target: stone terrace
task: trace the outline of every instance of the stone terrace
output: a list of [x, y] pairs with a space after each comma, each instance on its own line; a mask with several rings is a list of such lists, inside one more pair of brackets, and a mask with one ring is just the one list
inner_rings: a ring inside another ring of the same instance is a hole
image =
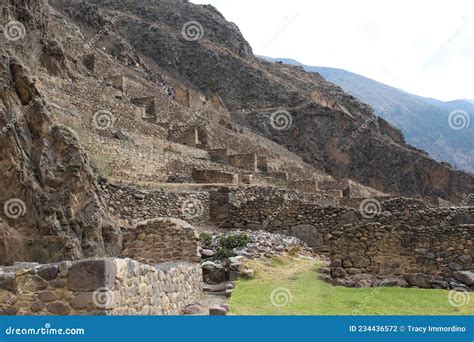
[[188, 305], [199, 302], [202, 289], [202, 272], [200, 264], [193, 264], [184, 262], [166, 263], [155, 266], [145, 265], [133, 260], [111, 258], [109, 259], [90, 259], [72, 262], [66, 261], [55, 264], [41, 265], [37, 264], [19, 265], [12, 267], [4, 267], [0, 269], [0, 295], [2, 299], [0, 309], [0, 313], [12, 315], [158, 315], [178, 315]]

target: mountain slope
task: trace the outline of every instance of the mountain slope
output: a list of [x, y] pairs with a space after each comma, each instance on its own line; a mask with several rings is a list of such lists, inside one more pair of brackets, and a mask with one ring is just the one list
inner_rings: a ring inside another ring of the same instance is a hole
[[[446, 161], [459, 168], [472, 172], [474, 171], [474, 127], [472, 123], [466, 127], [467, 121], [474, 118], [474, 105], [466, 100], [458, 100], [446, 102], [414, 95], [408, 93], [354, 73], [339, 69], [323, 67], [306, 66], [292, 59], [277, 59], [261, 57], [268, 60], [279, 61], [294, 65], [301, 65], [305, 70], [319, 73], [329, 81], [341, 86], [344, 90], [372, 106], [380, 116], [392, 123], [403, 132], [408, 143], [426, 151], [437, 160]], [[454, 111], [453, 117], [448, 115]], [[470, 119], [466, 119], [468, 115]]]
[[[100, 36], [93, 42], [118, 58], [122, 58], [123, 44], [127, 44], [145, 59], [151, 68], [171, 77], [208, 96], [219, 96], [229, 110], [232, 120], [284, 146], [318, 169], [337, 177], [351, 178], [363, 184], [388, 193], [418, 196], [438, 196], [453, 200], [471, 191], [474, 177], [436, 162], [425, 153], [406, 144], [401, 133], [384, 120], [374, 117], [372, 108], [326, 80], [318, 74], [306, 72], [300, 68], [261, 61], [254, 56], [251, 48], [235, 25], [228, 22], [214, 7], [195, 5], [186, 1], [119, 0], [115, 1], [95, 0], [88, 1], [72, 0], [61, 1], [53, 0], [51, 4], [68, 16], [93, 37], [107, 18], [117, 18], [109, 28], [111, 32], [105, 37]], [[284, 130], [272, 124], [276, 115], [283, 113], [289, 124]], [[196, 36], [190, 37], [186, 28], [189, 23], [194, 23]]]
[[[305, 162], [320, 170], [337, 177], [351, 178], [363, 184], [388, 193], [418, 196], [438, 196], [453, 200], [471, 191], [473, 184], [472, 176], [432, 160], [427, 154], [406, 144], [401, 133], [383, 119], [376, 118], [371, 107], [363, 103], [317, 74], [305, 72], [301, 68], [260, 61], [253, 54], [251, 48], [234, 24], [228, 22], [214, 7], [195, 5], [186, 1], [119, 0], [115, 1], [95, 0], [90, 1], [70, 0], [63, 1], [55, 0], [50, 3], [68, 16], [87, 32], [93, 29], [97, 32], [108, 18], [117, 18], [109, 28], [111, 32], [105, 37], [100, 35], [93, 42], [118, 58], [123, 58], [123, 44], [129, 46], [146, 60], [152, 69], [169, 76], [208, 96], [218, 96], [229, 110], [233, 122], [244, 126], [282, 145], [303, 158]], [[276, 127], [274, 120], [281, 113], [288, 124], [283, 127]], [[186, 28], [189, 23], [197, 23], [194, 32], [198, 32], [198, 36], [190, 37]]]

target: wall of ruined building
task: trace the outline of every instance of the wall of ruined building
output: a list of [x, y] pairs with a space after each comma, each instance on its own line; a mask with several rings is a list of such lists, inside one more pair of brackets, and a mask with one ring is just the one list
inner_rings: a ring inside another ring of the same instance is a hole
[[466, 224], [474, 224], [474, 208], [430, 208], [420, 201], [401, 198], [380, 202], [380, 209], [376, 209], [378, 214], [371, 216], [359, 208], [353, 208], [337, 206], [339, 199], [332, 197], [328, 197], [323, 193], [306, 194], [298, 192], [273, 188], [249, 187], [248, 188], [230, 189], [223, 188], [217, 191], [211, 192], [211, 220], [225, 228], [262, 229], [283, 234], [296, 236], [306, 242], [318, 251], [325, 252], [330, 252], [329, 239], [333, 230], [348, 224], [364, 224], [376, 222], [385, 225], [418, 227], [442, 225], [449, 227], [454, 227]]
[[253, 172], [257, 172], [257, 155], [253, 153], [249, 154], [240, 154], [230, 155], [228, 158], [230, 164], [235, 167], [249, 171]]
[[333, 230], [329, 239], [330, 254], [331, 258], [330, 273], [333, 279], [340, 282], [344, 277], [350, 280], [342, 280], [341, 284], [351, 285], [351, 276], [356, 277], [360, 274], [368, 274], [383, 279], [397, 279], [398, 284], [404, 286], [416, 286], [426, 288], [450, 288], [449, 280], [455, 281], [457, 271], [471, 271], [474, 267], [474, 225], [467, 226], [455, 225], [444, 226], [438, 225], [419, 225], [415, 226], [401, 225], [391, 225], [375, 223], [362, 223], [364, 224], [347, 225]]
[[[291, 190], [268, 187], [251, 186], [249, 187], [229, 188], [223, 187], [218, 190], [210, 191], [211, 199], [211, 221], [218, 225], [227, 228], [236, 228], [261, 229], [289, 234], [289, 229], [300, 222], [310, 220], [316, 208], [328, 206], [336, 206], [339, 201], [335, 198], [329, 197], [323, 194], [315, 193], [303, 193]], [[308, 212], [299, 212], [307, 206]]]
[[141, 97], [137, 98], [132, 98], [131, 101], [134, 104], [138, 106], [146, 108], [145, 109], [146, 117], [149, 118], [156, 118], [157, 114], [158, 107], [156, 98], [154, 97]]
[[208, 151], [212, 162], [221, 163], [227, 164], [228, 162], [228, 153], [229, 155], [228, 149], [224, 148], [222, 149], [211, 149]]
[[316, 180], [314, 179], [300, 180], [295, 180], [291, 179], [287, 181], [287, 187], [291, 189], [309, 193], [318, 191], [318, 185]]
[[288, 180], [288, 173], [286, 172], [281, 172], [271, 171], [267, 173], [268, 177], [272, 178], [278, 181], [280, 181], [286, 184]]
[[123, 246], [121, 256], [149, 264], [156, 264], [168, 261], [180, 260], [194, 262], [200, 262], [199, 245], [199, 237], [195, 228], [188, 223], [182, 220], [170, 218], [159, 218], [140, 222], [134, 228], [123, 231]]
[[192, 177], [195, 182], [201, 184], [211, 184], [215, 183], [232, 184], [237, 184], [239, 180], [238, 174], [235, 173], [225, 172], [218, 170], [200, 170], [194, 169], [192, 172]]
[[268, 170], [268, 158], [265, 156], [258, 156], [257, 159], [257, 167], [259, 171], [266, 173]]
[[124, 92], [128, 91], [127, 90], [127, 84], [128, 80], [126, 76], [121, 75], [117, 75], [115, 76], [111, 76], [109, 79], [110, 82], [113, 87]]
[[126, 220], [132, 225], [145, 220], [161, 217], [168, 217], [181, 219], [193, 223], [207, 222], [209, 219], [209, 206], [210, 202], [209, 193], [204, 191], [170, 191], [158, 189], [139, 189], [132, 185], [107, 183], [101, 184], [104, 194], [104, 199], [115, 215], [122, 219]]
[[318, 184], [318, 188], [321, 190], [346, 190], [349, 185], [347, 178], [342, 180], [327, 180], [319, 181]]
[[184, 106], [193, 110], [198, 110], [202, 108], [206, 105], [206, 97], [202, 94], [193, 90], [183, 88], [179, 87], [175, 87], [175, 100]]
[[0, 268], [0, 313], [7, 315], [178, 315], [188, 305], [198, 303], [202, 289], [202, 272], [200, 263], [172, 262], [151, 266], [127, 259], [106, 258], [108, 259], [91, 259], [72, 262], [66, 261], [55, 264], [15, 266]]

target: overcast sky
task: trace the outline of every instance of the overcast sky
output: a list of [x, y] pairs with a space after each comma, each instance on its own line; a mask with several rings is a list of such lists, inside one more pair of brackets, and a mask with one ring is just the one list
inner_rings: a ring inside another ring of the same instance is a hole
[[333, 67], [348, 70], [415, 94], [445, 100], [465, 98], [474, 99], [474, 0], [430, 1], [426, 0], [399, 1], [389, 0], [236, 0], [190, 0], [194, 3], [214, 5], [228, 20], [236, 23], [253, 48], [255, 54], [283, 58], [293, 58], [306, 65]]

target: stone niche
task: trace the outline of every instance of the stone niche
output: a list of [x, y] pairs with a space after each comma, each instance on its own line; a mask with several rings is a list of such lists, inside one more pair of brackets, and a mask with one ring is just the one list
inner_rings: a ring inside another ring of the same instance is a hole
[[186, 89], [180, 87], [176, 87], [175, 90], [176, 90], [175, 95], [175, 100], [184, 106], [193, 110], [198, 110], [202, 108], [206, 103], [206, 97], [202, 94], [198, 92], [192, 90]]
[[229, 162], [232, 166], [245, 170], [255, 173], [257, 172], [258, 168], [257, 169], [258, 161], [257, 156], [254, 152], [249, 154], [240, 154], [230, 155], [229, 158]]
[[143, 118], [156, 118], [159, 105], [156, 97], [150, 96], [152, 97], [147, 97], [135, 98], [131, 99], [131, 102], [136, 105], [141, 107], [145, 107], [146, 117]]
[[96, 58], [94, 54], [88, 54], [83, 57], [82, 61], [84, 65], [89, 71], [94, 72], [95, 70], [96, 62]]
[[98, 259], [88, 259], [72, 262], [68, 261], [52, 264], [20, 264], [13, 266], [0, 268], [0, 314], [7, 315], [180, 315], [186, 306], [199, 302], [202, 291], [202, 271], [199, 263], [179, 262], [171, 262], [155, 265], [147, 265], [131, 259], [102, 258]]
[[264, 173], [268, 172], [268, 158], [265, 156], [258, 156], [257, 159], [257, 166], [258, 170]]
[[208, 145], [208, 135], [206, 130], [204, 129], [193, 127], [186, 128], [184, 127], [179, 127], [169, 131], [168, 140], [172, 141], [188, 146], [200, 148], [204, 147]]
[[123, 245], [122, 256], [150, 264], [155, 264], [166, 261], [181, 260], [196, 262], [200, 261], [198, 234], [194, 227], [183, 220], [170, 218], [160, 218], [145, 221], [138, 223], [135, 228], [125, 232], [123, 240]]
[[237, 184], [239, 179], [237, 174], [218, 170], [202, 170], [194, 169], [192, 172], [192, 177], [195, 182], [199, 184], [212, 184], [216, 183], [221, 184]]

